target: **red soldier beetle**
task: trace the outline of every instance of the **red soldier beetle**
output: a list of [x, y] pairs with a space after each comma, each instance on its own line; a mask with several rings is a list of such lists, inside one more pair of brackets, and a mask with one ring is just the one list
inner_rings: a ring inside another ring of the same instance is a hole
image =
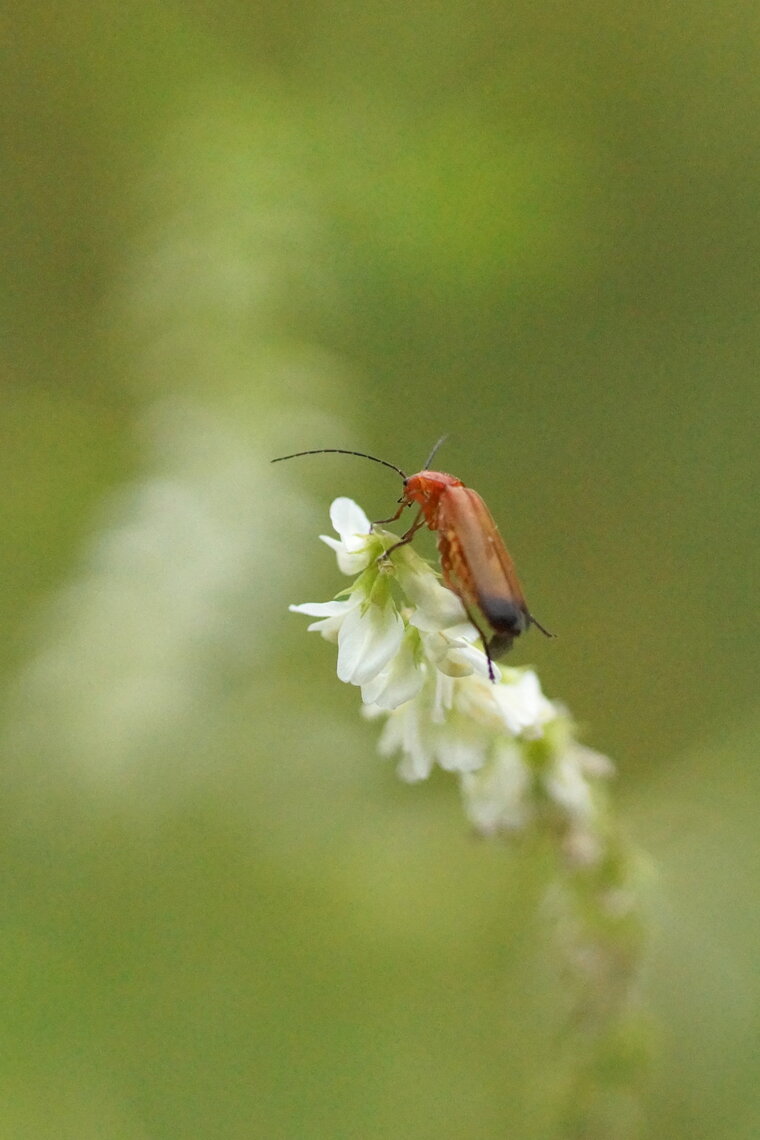
[[368, 459], [396, 471], [403, 478], [403, 491], [397, 512], [389, 518], [377, 521], [372, 526], [395, 522], [406, 508], [418, 505], [419, 511], [413, 523], [397, 542], [386, 550], [383, 557], [412, 540], [415, 533], [425, 525], [436, 534], [444, 584], [460, 598], [469, 619], [481, 637], [487, 658], [490, 679], [495, 680], [492, 662], [505, 654], [518, 636], [534, 624], [546, 637], [555, 637], [529, 611], [514, 565], [491, 514], [482, 497], [453, 475], [428, 469], [445, 435], [436, 444], [420, 472], [409, 476], [397, 466], [367, 453], [333, 448], [304, 451], [277, 458], [272, 463], [312, 454], [348, 454]]

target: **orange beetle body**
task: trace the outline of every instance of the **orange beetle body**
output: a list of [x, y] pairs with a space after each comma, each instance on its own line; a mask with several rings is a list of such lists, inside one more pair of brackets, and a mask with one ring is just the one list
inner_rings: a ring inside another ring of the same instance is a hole
[[481, 634], [489, 659], [500, 657], [509, 650], [515, 638], [527, 630], [534, 620], [529, 612], [513, 563], [491, 514], [480, 495], [449, 474], [426, 470], [409, 477], [404, 484], [404, 505], [419, 504], [421, 516], [401, 541], [408, 541], [423, 520], [432, 531], [436, 532], [444, 584], [459, 596], [470, 619]]
[[409, 476], [395, 465], [366, 453], [333, 448], [301, 452], [278, 458], [275, 462], [304, 455], [331, 453], [354, 455], [372, 460], [397, 472], [403, 478], [403, 491], [396, 514], [373, 525], [396, 521], [405, 508], [417, 505], [420, 509], [416, 520], [397, 543], [386, 550], [385, 556], [398, 547], [410, 542], [417, 530], [426, 525], [436, 533], [444, 584], [460, 598], [468, 617], [481, 636], [488, 660], [490, 680], [496, 680], [491, 661], [507, 652], [515, 639], [534, 624], [547, 636], [554, 637], [529, 612], [513, 563], [491, 514], [482, 498], [459, 479], [449, 474], [427, 469], [443, 439], [437, 443], [428, 459], [424, 470]]

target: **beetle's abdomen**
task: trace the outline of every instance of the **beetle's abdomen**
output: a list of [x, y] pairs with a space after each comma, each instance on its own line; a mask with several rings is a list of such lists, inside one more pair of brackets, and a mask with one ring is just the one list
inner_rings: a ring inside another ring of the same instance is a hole
[[461, 599], [471, 619], [485, 637], [491, 657], [498, 657], [510, 648], [514, 638], [526, 631], [530, 623], [530, 617], [514, 567], [490, 513], [480, 496], [468, 487], [448, 487], [440, 497], [438, 519], [438, 542], [444, 581]]
[[479, 597], [479, 604], [490, 624], [496, 632], [513, 636], [518, 636], [527, 630], [529, 623], [527, 612], [523, 607], [515, 602], [499, 598]]

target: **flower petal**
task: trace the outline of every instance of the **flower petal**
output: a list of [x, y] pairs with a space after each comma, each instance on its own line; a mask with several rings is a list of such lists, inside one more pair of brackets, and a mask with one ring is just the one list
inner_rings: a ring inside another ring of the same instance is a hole
[[310, 623], [307, 627], [307, 632], [319, 632], [324, 639], [332, 643], [337, 643], [340, 628], [342, 624], [342, 618], [338, 617], [330, 617]]
[[[369, 564], [373, 556], [371, 546], [372, 538], [367, 536], [359, 536], [349, 541], [344, 542], [325, 535], [319, 535], [320, 539], [334, 550], [340, 571], [349, 576], [354, 576], [361, 573]], [[351, 549], [352, 544], [357, 548]]]
[[379, 709], [392, 710], [412, 699], [420, 692], [426, 678], [426, 672], [419, 664], [410, 635], [406, 634], [398, 650], [385, 669], [376, 675], [374, 679], [362, 686], [362, 698], [365, 704], [372, 705]]
[[471, 772], [479, 770], [484, 765], [487, 743], [487, 739], [477, 725], [466, 725], [449, 726], [438, 734], [436, 745], [436, 758], [440, 767], [445, 771]]
[[[331, 617], [343, 615], [352, 607], [352, 603], [348, 600], [343, 600], [337, 599], [326, 602], [295, 604], [288, 607], [291, 612], [303, 613], [309, 616], [320, 617]], [[355, 601], [353, 605], [359, 604]]]
[[403, 565], [398, 566], [399, 583], [407, 596], [417, 608], [409, 621], [423, 632], [436, 632], [466, 622], [466, 614], [462, 603], [458, 596], [441, 584], [431, 569], [419, 560], [416, 560], [415, 565], [419, 562], [423, 568], [413, 570]]
[[558, 757], [544, 775], [543, 782], [550, 799], [578, 824], [587, 824], [591, 821], [594, 811], [594, 804], [591, 786], [583, 774], [576, 754], [572, 748]]
[[339, 633], [338, 676], [343, 681], [359, 685], [366, 684], [380, 672], [398, 650], [404, 633], [404, 623], [392, 603], [384, 606], [370, 605], [366, 608], [356, 607], [346, 617]]
[[537, 675], [531, 670], [526, 670], [518, 674], [517, 678], [493, 687], [493, 697], [501, 717], [509, 731], [514, 734], [541, 735], [545, 724], [556, 715], [553, 705], [542, 693]]
[[370, 535], [372, 531], [372, 524], [361, 507], [348, 497], [338, 497], [332, 503], [330, 509], [330, 519], [334, 529], [343, 539]]
[[513, 743], [500, 745], [490, 762], [477, 772], [462, 774], [461, 785], [466, 812], [473, 825], [481, 834], [492, 835], [502, 831], [514, 831], [524, 827], [532, 812], [528, 794], [531, 780], [530, 772], [523, 759], [519, 746]]

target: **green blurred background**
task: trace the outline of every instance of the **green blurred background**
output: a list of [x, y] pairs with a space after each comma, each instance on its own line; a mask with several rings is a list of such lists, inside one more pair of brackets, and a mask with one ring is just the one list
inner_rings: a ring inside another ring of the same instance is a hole
[[657, 864], [647, 993], [659, 1040], [639, 1135], [740, 1140], [760, 1135], [757, 822], [754, 471], [759, 351], [760, 16], [754, 3], [466, 4], [204, 3], [6, 5], [2, 18], [2, 522], [2, 971], [0, 1139], [57, 1140], [553, 1137], [545, 1090], [565, 1009], [541, 914], [544, 873], [529, 853], [471, 840], [451, 780], [408, 789], [374, 753], [378, 727], [360, 720], [357, 694], [334, 679], [334, 652], [287, 612], [288, 602], [327, 599], [343, 584], [317, 536], [335, 494], [354, 495], [374, 518], [387, 514], [399, 491], [391, 473], [333, 456], [270, 469], [270, 456], [315, 446], [369, 449], [413, 472], [441, 432], [451, 433], [439, 462], [482, 492], [502, 526], [536, 613], [560, 639], [530, 638], [516, 650], [620, 766], [616, 795], [628, 829]]

